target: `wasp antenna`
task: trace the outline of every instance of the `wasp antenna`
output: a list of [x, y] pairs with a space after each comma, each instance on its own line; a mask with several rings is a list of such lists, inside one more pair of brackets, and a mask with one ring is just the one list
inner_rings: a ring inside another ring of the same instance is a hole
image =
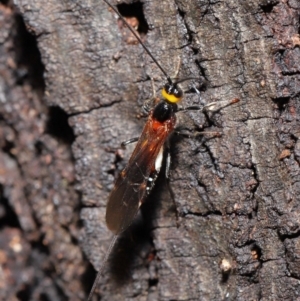
[[152, 59], [166, 77], [166, 78], [169, 83], [169, 84], [173, 84], [173, 82], [171, 78], [167, 73], [162, 67], [149, 50], [144, 44], [140, 37], [137, 35], [135, 31], [131, 26], [119, 12], [116, 7], [111, 4], [106, 0], [102, 0], [112, 9], [113, 9], [116, 14], [121, 18], [124, 23], [132, 33], [139, 42], [144, 49]]
[[103, 270], [108, 260], [110, 254], [115, 244], [118, 237], [118, 235], [114, 235], [111, 241], [108, 249], [98, 271], [96, 278], [94, 281], [92, 288], [90, 291], [87, 301], [91, 301], [92, 299], [92, 297], [98, 285], [99, 281], [101, 278]]
[[186, 78], [180, 79], [174, 82], [174, 85], [181, 83], [185, 81], [192, 80], [203, 80], [201, 78], [197, 77], [188, 77]]

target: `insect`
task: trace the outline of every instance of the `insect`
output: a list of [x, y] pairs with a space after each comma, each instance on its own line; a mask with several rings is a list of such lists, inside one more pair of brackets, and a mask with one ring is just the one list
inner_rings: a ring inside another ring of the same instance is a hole
[[[116, 8], [110, 4], [107, 0], [103, 0], [109, 7], [115, 11], [166, 77], [167, 81], [162, 90], [162, 94], [163, 100], [159, 101], [150, 112], [144, 128], [126, 167], [118, 176], [113, 189], [110, 194], [106, 209], [106, 222], [108, 228], [114, 235], [90, 292], [88, 299], [90, 301], [100, 279], [105, 264], [119, 235], [129, 227], [136, 215], [141, 205], [152, 188], [162, 165], [163, 155], [163, 149], [166, 141], [175, 128], [176, 120], [176, 113], [178, 109], [177, 103], [183, 98], [183, 92], [177, 82], [173, 82], [171, 78], [165, 71], [142, 42], [140, 38], [126, 21], [120, 14]], [[237, 99], [231, 101], [208, 104], [207, 109], [211, 111], [217, 110], [238, 101]]]

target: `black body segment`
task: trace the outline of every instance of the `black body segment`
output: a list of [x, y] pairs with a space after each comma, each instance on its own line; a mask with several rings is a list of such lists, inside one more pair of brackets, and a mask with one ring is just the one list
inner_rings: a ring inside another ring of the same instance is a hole
[[161, 101], [161, 102], [157, 104], [153, 110], [153, 118], [154, 118], [158, 121], [163, 122], [171, 118], [171, 117], [177, 110], [177, 105], [175, 104], [171, 104], [164, 101]]

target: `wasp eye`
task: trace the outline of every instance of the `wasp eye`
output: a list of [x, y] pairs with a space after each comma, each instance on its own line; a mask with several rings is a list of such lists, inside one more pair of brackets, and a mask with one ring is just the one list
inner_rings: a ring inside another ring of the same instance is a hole
[[181, 98], [182, 98], [183, 94], [183, 91], [177, 86], [175, 87], [174, 88], [174, 93], [173, 93], [176, 97]]
[[173, 85], [171, 85], [167, 83], [168, 84], [165, 84], [164, 88], [167, 93], [170, 94], [171, 94], [172, 86]]

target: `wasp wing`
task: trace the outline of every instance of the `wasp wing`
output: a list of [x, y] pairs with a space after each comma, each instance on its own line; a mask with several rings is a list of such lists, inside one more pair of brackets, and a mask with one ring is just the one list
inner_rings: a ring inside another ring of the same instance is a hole
[[147, 182], [150, 175], [154, 170], [155, 161], [161, 149], [169, 135], [174, 128], [176, 120], [175, 115], [163, 122], [160, 122], [154, 119], [152, 115], [150, 115], [144, 127], [141, 137], [140, 137], [128, 163], [124, 170], [119, 174], [109, 198], [106, 211], [106, 222], [109, 229], [116, 235], [125, 230], [132, 222], [137, 213], [138, 210], [146, 195]]

